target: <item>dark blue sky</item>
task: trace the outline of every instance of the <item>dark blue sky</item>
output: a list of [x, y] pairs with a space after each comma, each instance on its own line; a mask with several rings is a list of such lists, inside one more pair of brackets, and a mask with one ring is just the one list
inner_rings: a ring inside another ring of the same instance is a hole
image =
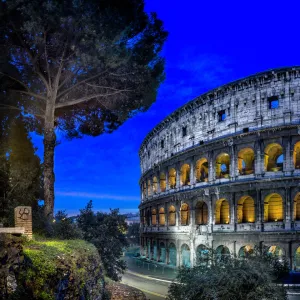
[[[154, 126], [174, 110], [203, 92], [223, 84], [267, 69], [300, 64], [300, 1], [238, 1], [188, 0], [184, 1], [174, 0], [146, 0], [146, 11], [155, 11], [164, 22], [166, 30], [170, 32], [162, 54], [166, 60], [166, 80], [160, 87], [157, 100], [148, 111], [129, 120], [113, 134], [100, 136], [95, 138], [88, 137], [70, 142], [59, 136], [61, 143], [56, 149], [55, 164], [56, 182], [55, 187], [56, 191], [55, 210], [65, 209], [70, 214], [76, 213], [85, 206], [88, 200], [92, 199], [96, 210], [107, 210], [111, 208], [120, 208], [122, 212], [136, 212], [139, 204], [140, 191], [138, 183], [140, 174], [138, 150], [143, 139]], [[38, 148], [38, 155], [42, 155], [42, 137], [35, 137], [34, 140]]]

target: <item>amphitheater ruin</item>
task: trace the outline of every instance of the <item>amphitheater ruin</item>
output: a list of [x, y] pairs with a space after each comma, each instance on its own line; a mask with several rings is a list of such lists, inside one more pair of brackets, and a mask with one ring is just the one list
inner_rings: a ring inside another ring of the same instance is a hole
[[193, 266], [204, 248], [212, 248], [221, 255], [231, 254], [236, 257], [243, 257], [256, 246], [260, 247], [267, 246], [270, 254], [288, 258], [291, 269], [300, 271], [300, 66], [266, 71], [225, 85], [203, 94], [175, 111], [154, 128], [144, 139], [139, 152], [142, 172], [140, 183], [142, 197], [140, 206], [141, 230], [141, 255], [155, 261], [175, 266]]

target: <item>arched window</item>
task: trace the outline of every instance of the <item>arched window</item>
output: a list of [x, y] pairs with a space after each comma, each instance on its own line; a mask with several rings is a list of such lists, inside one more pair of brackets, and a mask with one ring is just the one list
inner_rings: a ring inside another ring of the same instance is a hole
[[225, 245], [221, 245], [217, 247], [216, 251], [216, 255], [217, 261], [223, 261], [229, 258], [230, 256], [230, 252], [228, 248], [229, 247], [223, 246]]
[[295, 198], [294, 200], [293, 213], [293, 220], [295, 221], [299, 221], [300, 219], [300, 193], [298, 193]]
[[228, 201], [224, 199], [218, 199], [215, 206], [215, 224], [229, 224], [230, 218], [230, 207]]
[[254, 253], [252, 252], [254, 251], [252, 247], [253, 246], [247, 245], [242, 247], [241, 247], [238, 253], [238, 256], [242, 258], [245, 258]]
[[255, 211], [254, 200], [249, 196], [245, 196], [238, 200], [237, 215], [237, 219], [238, 223], [251, 223], [255, 222]]
[[223, 153], [219, 155], [216, 160], [216, 178], [218, 179], [225, 178], [229, 178], [230, 166], [230, 157], [227, 153]]
[[293, 156], [294, 165], [295, 169], [300, 169], [300, 141], [296, 143], [294, 147]]
[[148, 196], [151, 196], [152, 192], [151, 187], [151, 181], [149, 178], [148, 183]]
[[299, 273], [300, 269], [300, 246], [296, 249], [295, 254], [294, 263], [294, 267], [295, 271], [298, 271]]
[[264, 154], [264, 161], [265, 171], [271, 171], [273, 172], [282, 171], [283, 163], [283, 149], [281, 145], [276, 143], [271, 143], [273, 144], [269, 144], [265, 149]]
[[238, 154], [238, 166], [239, 174], [242, 175], [246, 175], [253, 174], [254, 172], [254, 151], [250, 148], [243, 148], [245, 149], [240, 150]]
[[209, 263], [210, 256], [210, 252], [208, 248], [204, 245], [200, 244], [196, 249], [196, 261], [198, 265], [205, 265]]
[[156, 194], [157, 193], [158, 185], [158, 181], [156, 176], [154, 176], [153, 179], [153, 193]]
[[171, 189], [174, 189], [176, 186], [176, 170], [173, 168], [172, 167], [169, 171], [169, 185]]
[[165, 224], [165, 211], [163, 207], [162, 206], [159, 210], [159, 224], [160, 226], [164, 226]]
[[166, 177], [165, 173], [161, 173], [160, 176], [160, 188], [161, 192], [165, 192], [166, 190]]
[[184, 244], [183, 244], [181, 248], [182, 265], [182, 266], [189, 267], [190, 267], [191, 264], [190, 259], [190, 249], [188, 245]]
[[190, 183], [190, 168], [189, 164], [185, 164], [181, 167], [180, 178], [181, 184], [182, 186], [189, 185]]
[[264, 203], [264, 221], [267, 222], [272, 222], [283, 221], [283, 202], [282, 198], [279, 194], [273, 193], [272, 193], [265, 198]]
[[157, 224], [156, 213], [156, 209], [152, 209], [152, 225], [156, 225]]
[[176, 210], [174, 206], [173, 205], [169, 207], [169, 216], [168, 225], [171, 226], [175, 226], [176, 224]]
[[198, 201], [195, 208], [195, 224], [197, 225], [201, 225], [208, 224], [208, 209], [207, 204], [203, 201]]
[[203, 159], [199, 159], [196, 163], [195, 176], [196, 174], [196, 182], [207, 182], [208, 180], [208, 162], [206, 158], [201, 158]]
[[188, 204], [184, 203], [181, 206], [180, 210], [181, 220], [181, 225], [189, 225], [189, 208]]
[[170, 265], [176, 266], [177, 262], [177, 252], [176, 247], [174, 243], [170, 243], [169, 246], [169, 261]]
[[284, 256], [284, 252], [282, 248], [278, 246], [277, 246], [274, 245], [270, 247], [268, 251], [269, 254], [279, 257], [279, 259], [282, 259]]

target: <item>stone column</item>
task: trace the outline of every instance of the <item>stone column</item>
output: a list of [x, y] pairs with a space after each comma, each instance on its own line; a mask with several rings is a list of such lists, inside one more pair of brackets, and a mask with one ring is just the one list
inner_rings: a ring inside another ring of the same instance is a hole
[[191, 239], [190, 248], [190, 257], [191, 267], [194, 267], [195, 263], [195, 247], [194, 238]]
[[28, 237], [28, 239], [32, 239], [32, 211], [31, 207], [27, 206], [19, 206], [15, 208], [14, 213], [15, 223], [15, 227], [23, 227], [25, 230], [24, 235]]
[[169, 181], [169, 170], [167, 169], [165, 173], [166, 179], [166, 190], [167, 192], [170, 188]]
[[193, 185], [196, 183], [194, 172], [194, 166], [195, 168], [194, 163], [194, 157], [191, 161], [190, 166], [190, 184]]
[[190, 217], [189, 224], [191, 228], [192, 231], [195, 224], [195, 210], [193, 206], [191, 204], [190, 207]]
[[157, 194], [161, 193], [160, 180], [160, 172], [158, 172], [156, 178], [157, 176]]
[[236, 175], [236, 158], [235, 149], [234, 145], [231, 145], [230, 148], [229, 153], [230, 151], [230, 177], [234, 179]]
[[176, 188], [179, 188], [181, 186], [180, 181], [180, 176], [181, 172], [179, 166], [179, 164], [177, 164], [176, 169]]
[[176, 209], [176, 225], [178, 229], [180, 225], [180, 205], [177, 204], [175, 205]]
[[294, 169], [293, 156], [293, 150], [291, 146], [291, 139], [290, 137], [286, 137], [288, 138], [284, 139], [284, 144], [286, 145], [284, 155], [283, 171], [285, 172], [285, 175], [291, 175], [291, 173]]
[[[290, 188], [286, 188], [285, 191], [285, 199], [283, 202], [284, 219], [285, 225], [285, 229], [287, 230], [291, 230], [292, 215], [291, 214], [291, 193]], [[293, 202], [292, 205], [293, 207]]]
[[167, 229], [169, 225], [169, 217], [168, 204], [166, 201], [164, 206], [165, 208], [165, 225]]
[[181, 266], [181, 247], [179, 246], [179, 242], [180, 241], [176, 240], [176, 265], [177, 267]]
[[214, 178], [215, 178], [214, 173], [214, 164], [215, 162], [213, 161], [213, 157], [212, 153], [209, 153], [209, 169], [208, 180], [209, 182], [213, 182]]

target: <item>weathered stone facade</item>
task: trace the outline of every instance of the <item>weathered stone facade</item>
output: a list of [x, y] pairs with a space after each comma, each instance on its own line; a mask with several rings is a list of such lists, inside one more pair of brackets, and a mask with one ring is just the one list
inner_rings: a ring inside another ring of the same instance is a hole
[[223, 86], [198, 97], [174, 112], [152, 130], [147, 136], [142, 144], [139, 152], [141, 163], [142, 175], [140, 181], [142, 200], [140, 205], [141, 227], [141, 254], [151, 259], [178, 266], [183, 264], [194, 265], [197, 257], [203, 247], [212, 247], [221, 253], [230, 253], [236, 256], [241, 255], [256, 245], [269, 246], [272, 253], [289, 258], [291, 268], [300, 270], [300, 93], [300, 67], [294, 67], [267, 71]]

